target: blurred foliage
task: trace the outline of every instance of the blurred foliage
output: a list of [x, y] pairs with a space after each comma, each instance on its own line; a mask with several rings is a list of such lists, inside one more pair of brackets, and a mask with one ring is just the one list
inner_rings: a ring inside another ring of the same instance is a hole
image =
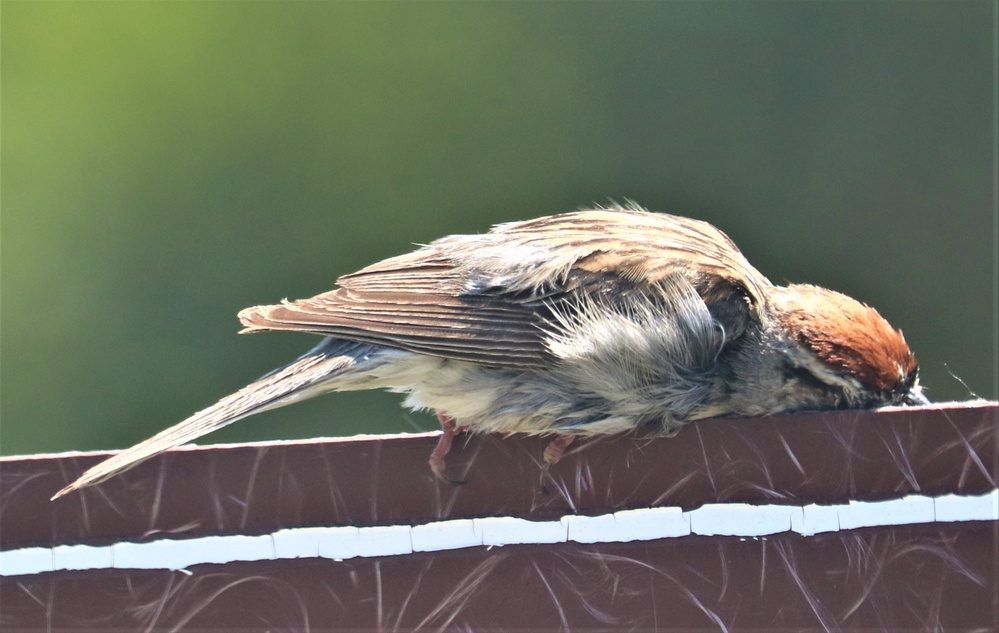
[[[0, 451], [7, 454], [126, 446], [184, 417], [308, 348], [310, 337], [278, 334], [236, 337], [235, 313], [242, 307], [326, 291], [338, 275], [448, 233], [484, 231], [494, 222], [535, 217], [617, 198], [709, 220], [727, 231], [761, 270], [776, 281], [807, 281], [833, 287], [874, 305], [905, 334], [920, 358], [928, 394], [937, 401], [970, 397], [951, 371], [982, 397], [996, 398], [994, 225], [992, 193], [992, 4], [988, 2], [765, 2], [189, 3], [3, 2], [0, 6], [2, 78], [2, 395]], [[402, 411], [394, 394], [339, 394], [253, 418], [210, 437], [208, 442], [432, 429], [432, 418]]]

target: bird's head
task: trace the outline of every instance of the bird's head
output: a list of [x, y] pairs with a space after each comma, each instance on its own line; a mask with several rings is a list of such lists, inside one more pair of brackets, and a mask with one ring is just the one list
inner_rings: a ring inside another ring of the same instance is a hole
[[873, 308], [840, 293], [812, 285], [797, 284], [775, 289], [771, 297], [770, 313], [776, 324], [795, 345], [789, 359], [800, 376], [804, 372], [831, 394], [836, 408], [865, 408], [892, 405], [928, 403], [918, 382], [918, 365], [901, 332], [895, 329]]

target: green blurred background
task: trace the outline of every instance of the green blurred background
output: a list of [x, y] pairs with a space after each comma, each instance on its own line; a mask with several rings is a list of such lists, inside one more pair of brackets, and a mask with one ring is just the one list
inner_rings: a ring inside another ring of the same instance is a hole
[[[337, 276], [447, 233], [484, 231], [493, 223], [572, 210], [596, 202], [631, 198], [648, 207], [707, 219], [729, 233], [758, 267], [775, 281], [808, 281], [837, 289], [874, 305], [905, 334], [921, 361], [927, 393], [936, 400], [996, 397], [995, 250], [993, 185], [993, 7], [988, 2], [766, 2], [186, 3], [2, 2], [2, 397], [0, 449], [5, 454], [121, 447], [144, 438], [298, 355], [315, 341], [304, 334], [236, 335], [239, 308], [327, 291]], [[396, 394], [338, 394], [253, 418], [207, 438], [211, 442], [431, 429], [433, 419], [400, 410]]]

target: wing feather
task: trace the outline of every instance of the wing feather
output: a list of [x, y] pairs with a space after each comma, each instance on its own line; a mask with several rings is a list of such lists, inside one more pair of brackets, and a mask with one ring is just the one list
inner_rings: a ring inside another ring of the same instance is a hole
[[297, 330], [444, 357], [509, 367], [540, 367], [551, 361], [546, 335], [558, 326], [552, 312], [571, 310], [581, 295], [625, 296], [630, 292], [649, 292], [656, 284], [678, 276], [687, 280], [704, 300], [732, 341], [757, 317], [767, 279], [754, 269], [725, 234], [705, 222], [631, 209], [598, 209], [500, 225], [484, 235], [460, 235], [443, 238], [408, 254], [390, 258], [338, 279], [339, 288], [307, 299], [245, 309], [238, 316], [248, 330]]

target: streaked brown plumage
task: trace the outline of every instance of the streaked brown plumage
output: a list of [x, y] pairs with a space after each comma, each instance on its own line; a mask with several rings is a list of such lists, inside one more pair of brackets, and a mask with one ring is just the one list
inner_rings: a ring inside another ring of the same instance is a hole
[[239, 314], [245, 331], [288, 330], [320, 334], [327, 338], [304, 356], [156, 436], [92, 468], [55, 496], [104, 480], [148, 458], [254, 413], [331, 391], [382, 388], [408, 393], [407, 407], [436, 409], [446, 432], [430, 463], [440, 477], [452, 435], [459, 430], [557, 435], [545, 459], [556, 460], [573, 436], [618, 432], [648, 424], [670, 433], [691, 420], [721, 415], [762, 415], [795, 410], [926, 402], [916, 380], [917, 364], [903, 338], [874, 309], [832, 291], [808, 285], [775, 286], [751, 265], [727, 236], [706, 222], [630, 208], [589, 210], [500, 225], [487, 234], [448, 236], [408, 254], [390, 258], [339, 279], [337, 289], [308, 299], [246, 309]]

